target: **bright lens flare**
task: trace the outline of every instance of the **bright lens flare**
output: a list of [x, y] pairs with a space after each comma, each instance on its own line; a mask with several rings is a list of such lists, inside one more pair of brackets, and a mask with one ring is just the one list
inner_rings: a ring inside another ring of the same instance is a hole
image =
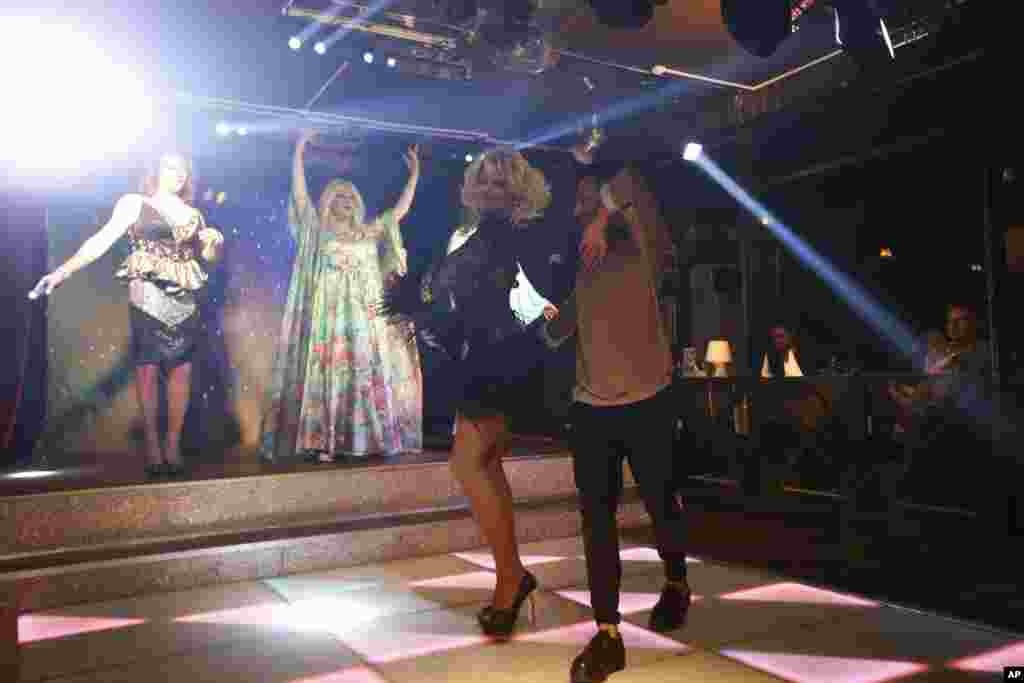
[[0, 109], [0, 159], [13, 161], [17, 169], [77, 169], [85, 162], [100, 161], [131, 146], [146, 132], [153, 120], [153, 108], [140, 80], [124, 65], [115, 63], [97, 44], [70, 26], [48, 23], [38, 19], [6, 18], [0, 25], [0, 63], [17, 66], [5, 70], [5, 90], [17, 97]]

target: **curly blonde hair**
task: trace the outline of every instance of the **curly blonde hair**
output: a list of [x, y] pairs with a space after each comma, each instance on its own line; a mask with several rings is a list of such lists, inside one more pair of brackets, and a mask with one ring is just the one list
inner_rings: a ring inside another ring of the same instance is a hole
[[[462, 202], [467, 209], [477, 212], [482, 210], [500, 208], [509, 211], [514, 223], [522, 223], [540, 217], [551, 202], [551, 195], [545, 176], [539, 169], [532, 167], [523, 155], [511, 148], [501, 147], [487, 152], [472, 162], [466, 170], [462, 190]], [[481, 177], [484, 165], [489, 162], [497, 165], [506, 182], [504, 198], [496, 199]]]

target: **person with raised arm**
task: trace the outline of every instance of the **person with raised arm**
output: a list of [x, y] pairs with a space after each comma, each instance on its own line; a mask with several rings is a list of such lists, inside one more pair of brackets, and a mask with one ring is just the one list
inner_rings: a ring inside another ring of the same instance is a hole
[[317, 133], [308, 130], [301, 135], [294, 152], [289, 218], [296, 254], [261, 427], [262, 457], [273, 462], [305, 456], [325, 463], [340, 458], [422, 451], [422, 372], [418, 350], [409, 328], [390, 325], [375, 311], [386, 282], [406, 274], [406, 253], [399, 225], [411, 209], [419, 179], [420, 165], [417, 146], [410, 147], [404, 157], [410, 176], [394, 207], [367, 222], [362, 196], [352, 183], [339, 177], [329, 182], [315, 205], [309, 197], [305, 172], [305, 151]]
[[539, 330], [549, 346], [555, 348], [573, 338], [576, 348], [576, 375], [570, 444], [580, 501], [585, 557], [593, 612], [598, 632], [570, 665], [571, 683], [598, 683], [626, 666], [625, 648], [619, 628], [622, 567], [616, 511], [623, 488], [623, 461], [627, 459], [653, 526], [656, 549], [663, 564], [666, 582], [649, 618], [649, 627], [656, 632], [672, 631], [684, 624], [691, 600], [686, 563], [687, 523], [676, 491], [678, 456], [673, 453], [674, 407], [671, 392], [673, 366], [667, 325], [659, 298], [660, 286], [672, 260], [672, 237], [643, 178], [634, 168], [622, 167], [613, 174], [589, 172], [579, 180], [575, 213], [584, 228], [580, 249], [581, 265], [573, 294], [559, 307], [559, 314]]

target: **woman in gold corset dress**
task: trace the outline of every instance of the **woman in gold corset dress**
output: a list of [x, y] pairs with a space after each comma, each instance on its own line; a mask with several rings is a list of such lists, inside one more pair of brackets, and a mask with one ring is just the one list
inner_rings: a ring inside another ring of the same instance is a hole
[[[165, 155], [143, 179], [142, 193], [121, 196], [109, 221], [59, 268], [42, 278], [31, 295], [49, 294], [75, 272], [104, 255], [125, 234], [130, 240], [131, 253], [114, 275], [129, 287], [132, 359], [136, 368], [136, 390], [144, 423], [146, 472], [151, 475], [180, 475], [184, 470], [180, 452], [180, 438], [190, 395], [191, 363], [201, 323], [196, 295], [205, 287], [211, 269], [219, 259], [223, 238], [220, 232], [205, 225], [202, 214], [191, 205], [194, 189], [191, 162], [180, 155]], [[161, 444], [157, 425], [158, 405], [158, 375], [162, 371], [167, 375], [168, 425], [165, 443]]]

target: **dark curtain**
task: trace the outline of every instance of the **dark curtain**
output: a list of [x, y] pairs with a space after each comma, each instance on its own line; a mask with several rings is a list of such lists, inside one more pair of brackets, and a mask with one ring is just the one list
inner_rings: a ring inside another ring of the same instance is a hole
[[46, 212], [43, 203], [30, 198], [3, 193], [0, 197], [0, 282], [0, 318], [4, 332], [0, 337], [0, 458], [0, 467], [11, 467], [28, 460], [45, 419], [47, 390], [46, 370], [47, 330], [45, 300], [30, 301], [26, 296], [38, 279], [46, 272], [47, 254]]

